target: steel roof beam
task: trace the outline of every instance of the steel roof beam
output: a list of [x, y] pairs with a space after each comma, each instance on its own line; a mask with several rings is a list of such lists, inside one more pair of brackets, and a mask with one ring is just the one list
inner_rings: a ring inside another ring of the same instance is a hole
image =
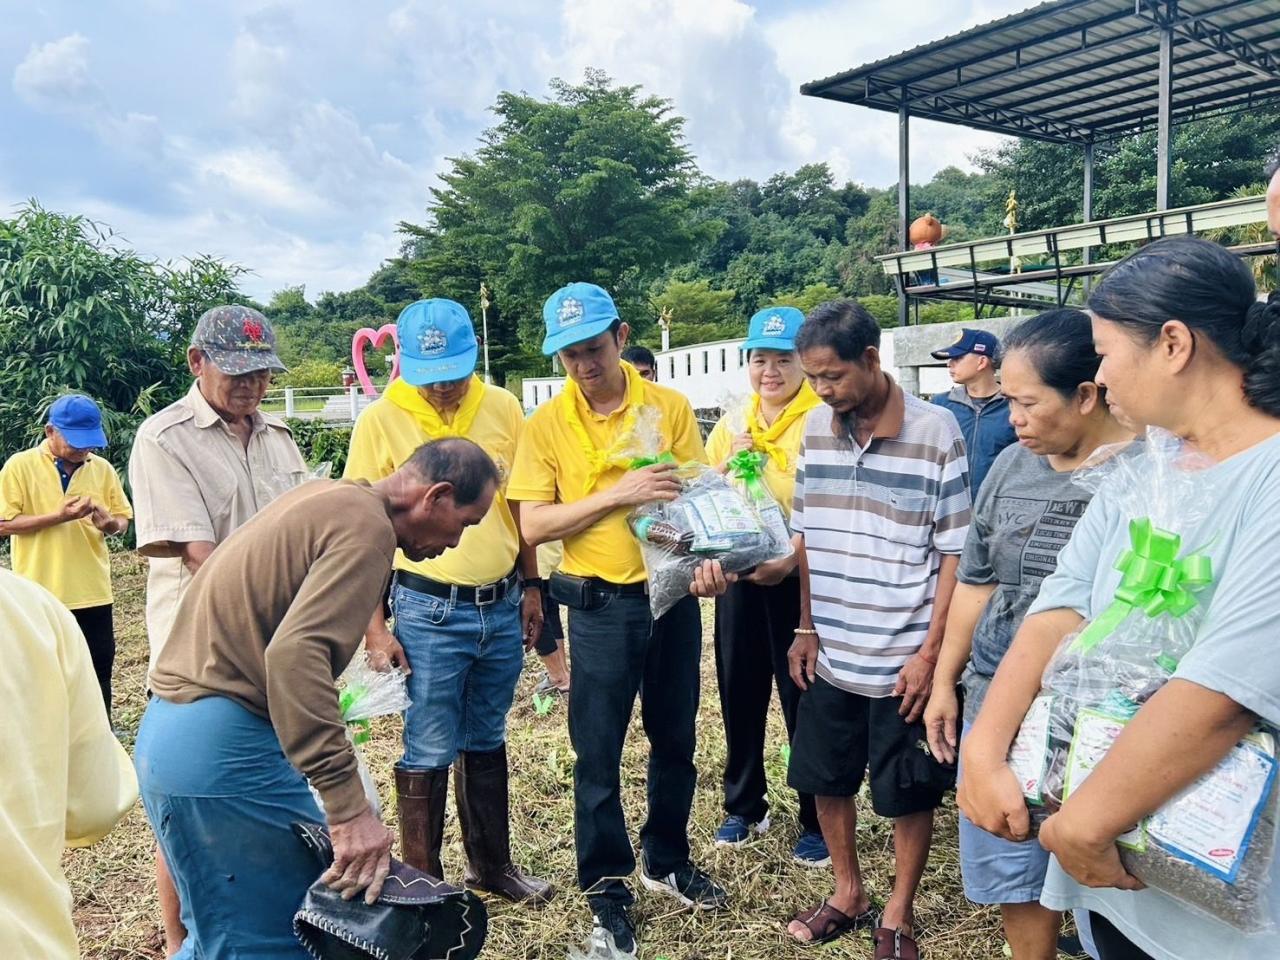
[[[1072, 122], [1082, 117], [1097, 118], [1096, 125], [1104, 125], [1113, 122], [1105, 115], [1109, 112], [1132, 107], [1142, 110], [1142, 105], [1152, 103], [1152, 84], [1143, 85], [1099, 95], [1091, 105], [1083, 105], [1076, 111], [1054, 116], [1065, 122]], [[1187, 87], [1182, 87], [1174, 91], [1173, 100], [1175, 107], [1188, 97], [1194, 98], [1202, 91], [1239, 84], [1243, 81], [1252, 80], [1253, 84], [1243, 85], [1240, 89], [1252, 89], [1258, 86], [1253, 73], [1245, 72]], [[1176, 75], [1179, 81], [1204, 73], [1238, 69], [1237, 64], [1220, 64], [1210, 69], [1203, 69], [1192, 73]], [[1109, 101], [1138, 92], [1146, 93], [1126, 100]], [[1232, 91], [1224, 89], [1221, 94], [1228, 97]]]
[[1280, 81], [1280, 58], [1259, 47], [1256, 42], [1240, 35], [1235, 31], [1257, 21], [1247, 22], [1229, 27], [1220, 27], [1207, 21], [1207, 17], [1219, 11], [1206, 11], [1199, 15], [1183, 16], [1174, 7], [1170, 13], [1162, 14], [1157, 0], [1139, 0], [1140, 6], [1136, 11], [1138, 15], [1196, 44], [1232, 59], [1261, 77], [1274, 81]]
[[[1031, 94], [1018, 100], [1004, 102], [1003, 106], [1016, 107], [1040, 98], [1055, 98], [1065, 94], [1089, 89], [1101, 82], [1105, 83], [1158, 70], [1158, 61], [1151, 64], [1133, 68], [1101, 79], [1095, 78], [1076, 84], [1040, 93]], [[1198, 45], [1188, 38], [1177, 35], [1174, 39], [1174, 49], [1192, 47], [1197, 49], [1189, 55], [1178, 58], [1174, 66], [1179, 67], [1212, 56], [1222, 56], [1221, 52]], [[1158, 55], [1158, 46], [1152, 46], [1149, 50], [1123, 53], [1103, 60], [1091, 62], [1086, 69], [1092, 71], [1147, 55]], [[1023, 89], [1032, 90], [1081, 73], [1079, 68], [1054, 73], [1045, 77], [1028, 79]], [[1260, 24], [1276, 21], [1276, 15], [1267, 15], [1240, 23], [1236, 27], [1250, 27]], [[1178, 72], [1178, 79], [1215, 69], [1226, 69], [1227, 65], [1219, 64], [1185, 72]], [[1280, 38], [1280, 31], [1253, 38], [1253, 43], [1269, 43]], [[1023, 69], [1040, 65], [1039, 61], [1033, 64], [1025, 65]], [[1257, 0], [1243, 0], [1253, 4]], [[1144, 28], [1143, 33], [1149, 32], [1149, 28]]]
[[[934, 54], [968, 42], [975, 38], [992, 32], [986, 24], [928, 45], [928, 54]], [[862, 68], [857, 68], [824, 79], [803, 84], [801, 89], [805, 94], [820, 96], [822, 91], [855, 79]], [[1076, 0], [1067, 6], [1032, 13], [1024, 19], [1019, 19], [1018, 26], [1030, 25], [1050, 16], [1055, 16], [1074, 8], [1088, 5], [1094, 0]], [[998, 55], [1003, 51], [994, 52], [964, 61], [959, 64], [950, 64], [935, 74], [947, 73], [959, 66], [968, 66], [986, 59], [990, 56]], [[875, 67], [886, 68], [907, 57], [906, 53], [874, 63]], [[1122, 14], [1111, 15], [1108, 19], [1115, 19], [1121, 16], [1131, 16], [1127, 10]], [[1078, 32], [1079, 26], [1069, 29], [1068, 33]], [[1012, 48], [1007, 48], [1002, 52], [1012, 52]], [[915, 56], [923, 55], [922, 51]]]
[[879, 94], [894, 98], [896, 103], [900, 103], [903, 97], [908, 98], [911, 111], [916, 114], [920, 105], [932, 105], [933, 112], [944, 113], [950, 110], [963, 119], [975, 114], [997, 122], [1012, 124], [1020, 129], [1028, 127], [1083, 142], [1089, 138], [1089, 131], [1076, 125], [1026, 111], [1010, 110], [984, 101], [917, 91], [908, 86], [893, 85], [870, 76], [867, 80], [867, 89], [872, 95]]
[[[1206, 117], [1227, 115], [1280, 102], [1280, 90], [1266, 89], [1264, 85], [1259, 85], [1243, 93], [1243, 98], [1224, 102], [1217, 96], [1200, 98], [1191, 104], [1182, 104], [1174, 109], [1172, 119], [1174, 125]], [[1136, 133], [1146, 132], [1151, 129], [1150, 121], [1155, 119], [1149, 111], [1139, 111], [1120, 118], [1114, 118], [1099, 125], [1094, 132], [1098, 141], [1111, 140]], [[1209, 108], [1201, 110], [1206, 104]]]

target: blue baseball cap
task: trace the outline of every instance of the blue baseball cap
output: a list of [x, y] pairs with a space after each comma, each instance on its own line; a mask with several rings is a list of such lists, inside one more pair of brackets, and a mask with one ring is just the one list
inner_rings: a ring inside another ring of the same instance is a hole
[[803, 313], [797, 308], [785, 306], [771, 306], [763, 309], [754, 314], [749, 321], [748, 338], [740, 347], [743, 351], [757, 348], [785, 351], [794, 351], [796, 335], [805, 318]]
[[400, 363], [399, 376], [412, 386], [424, 386], [440, 382], [460, 380], [471, 375], [477, 366], [478, 346], [472, 322], [466, 309], [455, 301], [440, 297], [413, 302], [401, 312], [397, 320]]
[[564, 348], [604, 333], [620, 317], [611, 296], [602, 288], [594, 284], [583, 282], [575, 282], [562, 287], [549, 297], [544, 305], [543, 312], [546, 334], [542, 347], [543, 355], [550, 356]]
[[999, 351], [1000, 343], [996, 336], [986, 331], [968, 328], [962, 328], [954, 342], [947, 347], [932, 352], [931, 356], [936, 359], [946, 360], [972, 353], [988, 357], [994, 361]]
[[48, 423], [59, 431], [68, 444], [77, 449], [102, 449], [109, 444], [102, 425], [101, 413], [96, 403], [88, 397], [80, 394], [71, 394], [58, 398], [48, 409]]

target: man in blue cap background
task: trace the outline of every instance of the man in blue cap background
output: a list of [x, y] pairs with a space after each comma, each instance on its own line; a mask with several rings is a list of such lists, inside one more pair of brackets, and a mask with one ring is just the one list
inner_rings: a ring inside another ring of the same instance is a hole
[[0, 470], [0, 535], [12, 537], [13, 571], [42, 585], [70, 609], [85, 637], [109, 719], [111, 710], [111, 676], [115, 653], [112, 585], [105, 537], [124, 532], [133, 513], [113, 465], [93, 452], [108, 446], [100, 411], [92, 398], [73, 393], [57, 399], [49, 409], [41, 444], [13, 455]]
[[1000, 452], [1017, 439], [1009, 418], [1009, 402], [1000, 391], [996, 375], [1000, 347], [999, 340], [990, 332], [963, 327], [955, 341], [949, 346], [932, 352], [933, 358], [947, 361], [948, 370], [955, 385], [948, 393], [935, 395], [933, 401], [951, 411], [959, 424], [966, 448], [970, 473], [970, 497], [974, 499], [991, 465]]
[[643, 884], [697, 910], [724, 906], [726, 893], [691, 861], [687, 827], [697, 775], [693, 762], [702, 630], [698, 602], [689, 595], [656, 621], [651, 617], [643, 559], [625, 518], [635, 505], [676, 498], [681, 488], [671, 463], [629, 470], [641, 409], [657, 410], [662, 450], [679, 462], [706, 460], [692, 408], [683, 394], [647, 381], [620, 357], [629, 331], [606, 290], [580, 281], [561, 288], [546, 301], [544, 355], [557, 355], [568, 376], [562, 393], [539, 406], [526, 425], [506, 495], [521, 502], [521, 526], [529, 543], [563, 540], [564, 556], [550, 583], [552, 598], [569, 608], [570, 683], [569, 730], [576, 757], [574, 776], [575, 838], [579, 880], [596, 920], [584, 955], [592, 960], [617, 960], [636, 956], [635, 929], [628, 910], [634, 899], [625, 881], [636, 865], [620, 797], [621, 753], [637, 693], [650, 750], [648, 773], [648, 817], [640, 832]]
[[[553, 897], [552, 885], [517, 868], [510, 855], [506, 722], [526, 649], [541, 635], [542, 596], [535, 552], [518, 534], [518, 512], [499, 489], [481, 523], [466, 530], [457, 547], [439, 556], [415, 562], [397, 552], [391, 598], [395, 635], [387, 628], [387, 611], [379, 604], [366, 631], [367, 650], [376, 667], [392, 663], [409, 669], [408, 687], [411, 700], [404, 726], [404, 756], [395, 769], [402, 859], [439, 878], [444, 875], [440, 858], [450, 766], [454, 769], [455, 797], [467, 859], [466, 886], [535, 905]], [[393, 474], [424, 442], [462, 436], [481, 446], [506, 475], [514, 459], [525, 421], [519, 401], [506, 390], [487, 386], [474, 374], [478, 350], [473, 324], [465, 308], [451, 300], [436, 298], [411, 303], [397, 318], [400, 376], [357, 418], [344, 477], [375, 483]]]

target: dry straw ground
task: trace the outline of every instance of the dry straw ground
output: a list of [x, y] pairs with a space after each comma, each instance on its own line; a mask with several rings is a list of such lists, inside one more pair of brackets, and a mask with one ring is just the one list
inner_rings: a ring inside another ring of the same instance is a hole
[[[775, 960], [794, 957], [871, 958], [870, 939], [864, 935], [805, 950], [790, 943], [782, 920], [798, 908], [815, 903], [829, 890], [830, 872], [799, 867], [788, 856], [795, 829], [795, 804], [783, 786], [782, 729], [776, 708], [770, 722], [770, 798], [775, 826], [766, 837], [741, 850], [714, 848], [713, 833], [721, 817], [719, 780], [724, 750], [708, 633], [703, 660], [703, 690], [697, 753], [699, 779], [690, 831], [695, 857], [729, 889], [732, 907], [722, 913], [695, 915], [673, 909], [671, 901], [639, 889], [636, 912], [645, 960]], [[509, 720], [513, 831], [518, 862], [559, 884], [561, 893], [548, 909], [526, 910], [492, 903], [487, 957], [560, 960], [588, 931], [590, 916], [584, 899], [574, 888], [570, 750], [563, 702], [539, 717], [529, 700], [538, 662], [531, 657]], [[160, 957], [157, 908], [151, 875], [152, 840], [140, 803], [108, 838], [93, 847], [69, 853], [66, 860], [84, 956], [104, 960]], [[921, 946], [929, 960], [988, 960], [1003, 955], [995, 913], [976, 909], [963, 898], [959, 882], [954, 807], [940, 814], [938, 834], [917, 907]], [[133, 555], [117, 554], [114, 560], [119, 648], [116, 670], [116, 720], [130, 749], [142, 711], [146, 644], [142, 614], [145, 568]], [[865, 872], [873, 895], [884, 898], [892, 878], [891, 825], [868, 813], [859, 822], [859, 838]], [[637, 721], [626, 748], [623, 773], [624, 801], [634, 836], [644, 812], [645, 743]], [[399, 719], [385, 718], [377, 724], [368, 757], [385, 802], [390, 796], [391, 766], [398, 754]], [[458, 880], [463, 865], [461, 843], [451, 814], [444, 860], [450, 879]]]

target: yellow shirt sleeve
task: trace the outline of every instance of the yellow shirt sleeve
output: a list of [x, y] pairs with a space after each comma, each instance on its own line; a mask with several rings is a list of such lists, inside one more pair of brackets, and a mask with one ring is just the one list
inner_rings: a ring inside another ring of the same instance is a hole
[[126, 496], [118, 475], [110, 463], [104, 462], [105, 471], [104, 475], [105, 499], [108, 512], [113, 516], [121, 516], [131, 519], [133, 515], [133, 510]]
[[506, 496], [512, 500], [540, 502], [555, 502], [557, 492], [557, 467], [554, 445], [549, 428], [551, 420], [548, 412], [540, 408], [525, 425], [517, 447]]
[[706, 443], [706, 451], [710, 465], [717, 468], [729, 458], [732, 447], [733, 438], [727, 423], [727, 417], [722, 417], [711, 431]]
[[396, 467], [389, 447], [371, 412], [375, 408], [371, 405], [362, 412], [354, 425], [349, 445], [348, 457], [342, 478], [372, 482], [383, 479], [395, 471]]
[[87, 846], [104, 837], [133, 806], [138, 796], [138, 785], [130, 758], [112, 732], [102, 705], [101, 696], [84, 638], [70, 612], [60, 607], [55, 611], [57, 640], [66, 683], [66, 700], [69, 710], [67, 795], [65, 836], [67, 845], [74, 847]]
[[680, 396], [680, 402], [673, 405], [672, 416], [672, 452], [678, 462], [693, 461], [707, 463], [707, 456], [695, 416], [688, 401]]
[[15, 458], [11, 458], [0, 471], [0, 519], [9, 520], [24, 514], [27, 508], [27, 501], [23, 473]]

